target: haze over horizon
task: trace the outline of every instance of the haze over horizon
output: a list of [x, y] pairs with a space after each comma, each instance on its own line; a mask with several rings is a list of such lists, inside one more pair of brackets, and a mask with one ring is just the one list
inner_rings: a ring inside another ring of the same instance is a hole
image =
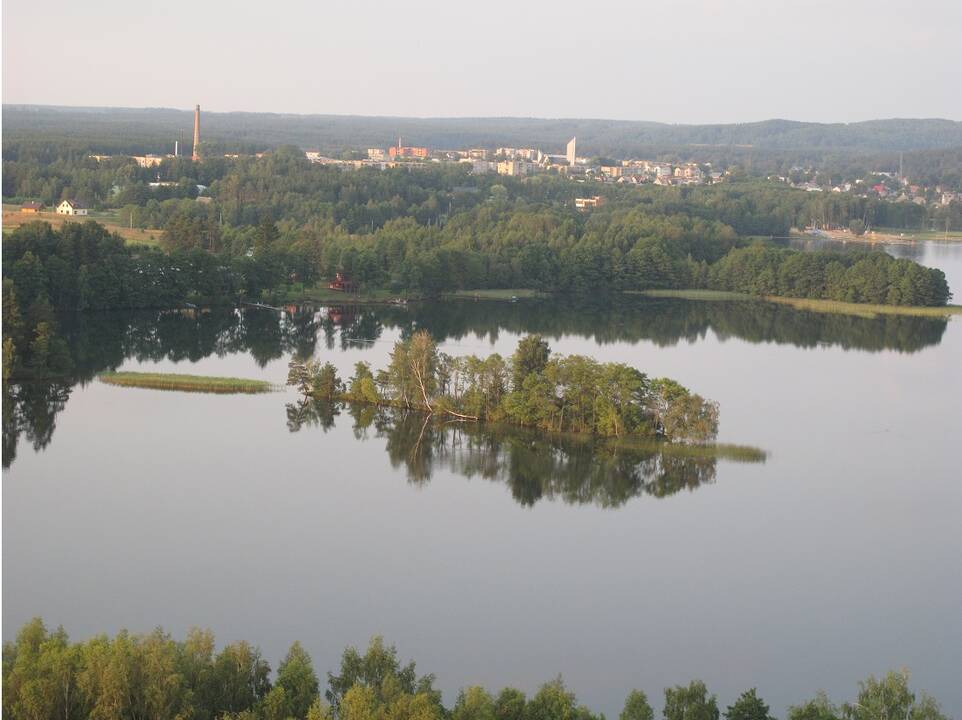
[[[937, 121], [962, 122], [953, 118], [932, 116], [911, 116], [871, 117], [846, 121], [826, 119], [818, 120], [802, 120], [786, 117], [766, 117], [726, 122], [699, 122], [655, 120], [644, 118], [583, 117], [567, 116], [507, 115], [488, 116], [478, 115], [403, 115], [391, 113], [309, 112], [293, 112], [281, 110], [256, 110], [234, 109], [213, 110], [201, 105], [202, 114], [261, 114], [296, 117], [313, 117], [391, 119], [422, 121], [468, 120], [492, 120], [602, 122], [650, 123], [674, 126], [747, 125], [775, 122], [813, 123], [827, 125], [856, 125], [861, 123], [895, 121]], [[101, 105], [49, 103], [22, 103], [3, 100], [3, 106], [30, 108], [62, 108], [74, 110], [129, 110], [193, 112], [194, 107], [153, 106]]]
[[22, 0], [9, 0], [3, 4], [3, 103], [102, 107], [192, 108], [198, 101], [204, 110], [431, 118], [496, 117], [635, 120], [686, 124], [754, 122], [769, 119], [845, 123], [887, 118], [940, 118], [962, 121], [962, 94], [957, 92], [962, 49], [956, 37], [962, 25], [962, 3], [934, 0], [894, 6], [860, 0], [842, 4], [813, 0], [806, 3], [696, 0], [644, 6], [620, 2], [596, 9], [570, 2], [486, 3], [482, 15], [436, 0], [418, 0], [388, 14], [369, 0], [333, 7], [292, 0], [279, 12], [266, 5], [194, 4], [176, 0], [144, 6], [108, 0], [92, 6], [55, 0], [42, 6]]

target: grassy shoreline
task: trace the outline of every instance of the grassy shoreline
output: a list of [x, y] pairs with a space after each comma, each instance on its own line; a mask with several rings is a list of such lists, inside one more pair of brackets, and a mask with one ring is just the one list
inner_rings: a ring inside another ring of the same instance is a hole
[[227, 377], [204, 376], [170, 373], [122, 372], [101, 373], [98, 378], [103, 383], [117, 386], [159, 390], [224, 394], [249, 394], [271, 392], [275, 387], [267, 381]]
[[420, 298], [410, 296], [404, 293], [393, 293], [386, 289], [369, 289], [356, 293], [332, 290], [325, 285], [319, 284], [314, 287], [307, 287], [293, 288], [284, 292], [277, 292], [269, 293], [265, 299], [271, 302], [281, 303], [290, 302], [314, 302], [324, 304], [346, 305], [367, 304], [385, 304], [392, 303], [399, 299], [408, 300], [415, 300]]
[[909, 244], [929, 242], [940, 242], [945, 243], [962, 242], [962, 232], [951, 230], [947, 233], [943, 230], [914, 230], [903, 228], [876, 227], [873, 232], [869, 232], [860, 237], [854, 235], [847, 240], [855, 242], [864, 242], [870, 244], [886, 242], [896, 244]]
[[955, 305], [937, 306], [908, 306], [852, 303], [829, 300], [790, 298], [771, 296], [764, 296], [763, 300], [771, 302], [789, 305], [796, 309], [827, 313], [852, 314], [870, 317], [875, 317], [879, 315], [894, 315], [937, 318], [945, 318], [955, 315], [962, 315], [962, 306]]
[[514, 299], [547, 297], [550, 295], [537, 290], [517, 288], [510, 289], [489, 289], [461, 290], [450, 293], [446, 293], [441, 297], [448, 298], [453, 298], [483, 300], [510, 300]]
[[[332, 290], [320, 284], [316, 287], [293, 289], [287, 292], [270, 294], [269, 299], [274, 302], [314, 302], [344, 305], [359, 304], [393, 304], [400, 300], [404, 302], [416, 302], [434, 299], [415, 294], [392, 292], [386, 289], [374, 288], [355, 293]], [[549, 294], [536, 290], [521, 288], [485, 289], [461, 290], [441, 294], [440, 299], [508, 300], [526, 298], [548, 297]]]
[[655, 298], [670, 298], [701, 301], [761, 301], [788, 305], [796, 309], [815, 312], [854, 315], [871, 318], [881, 315], [893, 315], [938, 318], [943, 318], [962, 314], [962, 306], [955, 305], [939, 306], [909, 306], [855, 303], [818, 299], [793, 298], [776, 296], [756, 296], [737, 292], [702, 290], [649, 290], [647, 291], [627, 291], [631, 294], [638, 294]]
[[664, 298], [703, 301], [735, 301], [758, 300], [762, 298], [743, 293], [725, 291], [701, 289], [690, 289], [682, 290], [666, 289], [664, 290], [626, 290], [623, 294], [632, 295], [638, 295], [655, 298]]

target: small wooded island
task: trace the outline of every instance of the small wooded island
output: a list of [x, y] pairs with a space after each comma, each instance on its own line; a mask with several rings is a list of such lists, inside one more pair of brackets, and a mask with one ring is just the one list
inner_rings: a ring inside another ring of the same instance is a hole
[[431, 334], [422, 330], [395, 344], [388, 367], [374, 373], [368, 363], [358, 362], [346, 386], [331, 363], [291, 360], [288, 384], [297, 386], [302, 394], [321, 400], [356, 402], [417, 410], [459, 421], [507, 423], [552, 432], [590, 434], [607, 437], [636, 436], [661, 437], [669, 441], [708, 442], [717, 435], [719, 409], [717, 403], [705, 399], [669, 378], [650, 379], [637, 369], [621, 363], [600, 363], [583, 355], [553, 356], [544, 338], [532, 334], [521, 339], [514, 354], [508, 360], [496, 353], [482, 359], [476, 356], [453, 357], [439, 352]]

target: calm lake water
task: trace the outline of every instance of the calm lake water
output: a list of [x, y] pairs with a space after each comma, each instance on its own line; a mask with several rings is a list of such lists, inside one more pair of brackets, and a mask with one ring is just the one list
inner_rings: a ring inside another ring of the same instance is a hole
[[[79, 638], [122, 628], [145, 632], [159, 624], [180, 638], [192, 624], [213, 628], [221, 642], [242, 638], [258, 643], [275, 666], [293, 639], [303, 640], [321, 673], [336, 666], [342, 649], [380, 632], [424, 672], [435, 672], [448, 704], [465, 683], [530, 690], [560, 672], [584, 703], [615, 718], [630, 688], [644, 688], [660, 711], [662, 687], [702, 677], [723, 705], [754, 685], [777, 713], [825, 688], [834, 700], [853, 699], [858, 679], [899, 667], [911, 668], [914, 686], [936, 694], [950, 715], [962, 716], [959, 674], [962, 663], [962, 481], [957, 452], [961, 429], [962, 321], [817, 315], [755, 302], [711, 303], [625, 298], [616, 311], [548, 302], [457, 302], [402, 308], [301, 308], [283, 318], [266, 310], [88, 315], [66, 325], [78, 373], [73, 383], [51, 388], [22, 388], [14, 417], [5, 413], [3, 495], [3, 636], [10, 640], [24, 621], [38, 614]], [[211, 396], [108, 387], [91, 379], [107, 367], [260, 377], [283, 384], [290, 355], [312, 353], [348, 373], [359, 359], [382, 367], [395, 340], [421, 326], [431, 331], [449, 354], [512, 352], [520, 334], [541, 331], [557, 353], [583, 353], [674, 378], [721, 404], [720, 441], [756, 446], [768, 452], [765, 462], [676, 458], [649, 451], [612, 453], [585, 443], [549, 442], [519, 433], [440, 430], [411, 417], [377, 421], [362, 412], [302, 405], [290, 390], [256, 396]], [[941, 265], [961, 292], [962, 245]]]

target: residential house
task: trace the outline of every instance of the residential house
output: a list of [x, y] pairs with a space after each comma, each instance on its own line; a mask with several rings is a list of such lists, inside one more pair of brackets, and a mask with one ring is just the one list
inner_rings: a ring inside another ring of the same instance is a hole
[[56, 207], [56, 213], [58, 214], [72, 216], [86, 216], [88, 212], [87, 208], [83, 205], [75, 200], [64, 200]]

